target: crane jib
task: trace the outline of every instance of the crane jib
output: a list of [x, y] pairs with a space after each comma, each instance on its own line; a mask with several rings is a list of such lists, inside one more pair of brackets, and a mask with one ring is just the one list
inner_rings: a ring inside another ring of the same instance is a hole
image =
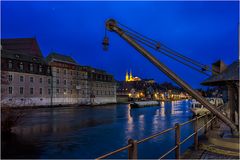
[[129, 36], [120, 28], [117, 25], [116, 21], [112, 19], [111, 19], [106, 22], [106, 28], [110, 31], [116, 32], [121, 37], [125, 40], [133, 47], [139, 52], [153, 64], [161, 71], [174, 81], [180, 86], [190, 95], [198, 101], [203, 105], [221, 120], [232, 129], [234, 135], [238, 135], [238, 129], [236, 125], [228, 118], [219, 111], [212, 105], [203, 97], [193, 89], [190, 85], [185, 82], [178, 76], [166, 66], [157, 59], [150, 53], [148, 51], [135, 41]]

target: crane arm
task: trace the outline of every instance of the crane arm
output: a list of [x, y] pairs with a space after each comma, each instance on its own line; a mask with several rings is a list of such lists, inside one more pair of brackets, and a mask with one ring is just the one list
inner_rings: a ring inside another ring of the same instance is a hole
[[232, 129], [234, 135], [238, 135], [238, 129], [236, 125], [228, 118], [225, 116], [219, 111], [203, 97], [193, 89], [190, 85], [185, 82], [178, 76], [166, 66], [156, 58], [144, 48], [135, 41], [120, 28], [117, 23], [114, 19], [109, 19], [106, 23], [106, 28], [110, 31], [117, 33], [118, 35], [126, 41], [134, 48], [146, 58], [153, 64], [161, 71], [165, 74], [176, 83], [180, 86], [190, 95], [198, 101], [227, 125]]

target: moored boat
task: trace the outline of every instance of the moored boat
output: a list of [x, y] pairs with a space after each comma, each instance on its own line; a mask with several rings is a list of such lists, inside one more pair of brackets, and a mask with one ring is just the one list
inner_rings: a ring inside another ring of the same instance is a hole
[[[191, 106], [190, 110], [196, 115], [203, 115], [209, 113], [210, 113], [210, 111], [197, 101], [194, 98], [191, 102]], [[208, 97], [205, 99], [207, 100], [213, 105], [216, 107], [217, 107], [224, 104], [223, 100], [222, 98], [210, 97], [212, 98]]]
[[157, 101], [140, 101], [136, 102], [130, 103], [130, 107], [133, 108], [139, 108], [149, 106], [154, 106], [159, 105], [159, 102]]

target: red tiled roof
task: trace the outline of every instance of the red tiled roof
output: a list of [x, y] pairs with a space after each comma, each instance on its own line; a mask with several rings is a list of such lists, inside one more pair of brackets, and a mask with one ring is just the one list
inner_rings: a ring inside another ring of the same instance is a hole
[[35, 38], [16, 38], [12, 39], [1, 39], [2, 50], [5, 50], [17, 52], [21, 54], [21, 53], [26, 54], [30, 54], [32, 56], [39, 57], [43, 57], [37, 42]]

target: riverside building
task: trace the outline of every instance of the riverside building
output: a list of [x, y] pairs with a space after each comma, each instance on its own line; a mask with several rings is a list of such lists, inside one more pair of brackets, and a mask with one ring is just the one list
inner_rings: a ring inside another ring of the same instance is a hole
[[113, 76], [101, 70], [86, 66], [79, 65], [72, 57], [56, 53], [51, 53], [44, 59], [35, 38], [20, 38], [16, 39], [2, 39], [1, 42], [1, 106], [37, 106], [60, 105], [80, 105], [90, 105], [112, 103], [116, 103], [116, 84]]
[[2, 39], [1, 42], [1, 106], [28, 106], [51, 105], [51, 69], [46, 63], [35, 38], [21, 38], [17, 39]]

